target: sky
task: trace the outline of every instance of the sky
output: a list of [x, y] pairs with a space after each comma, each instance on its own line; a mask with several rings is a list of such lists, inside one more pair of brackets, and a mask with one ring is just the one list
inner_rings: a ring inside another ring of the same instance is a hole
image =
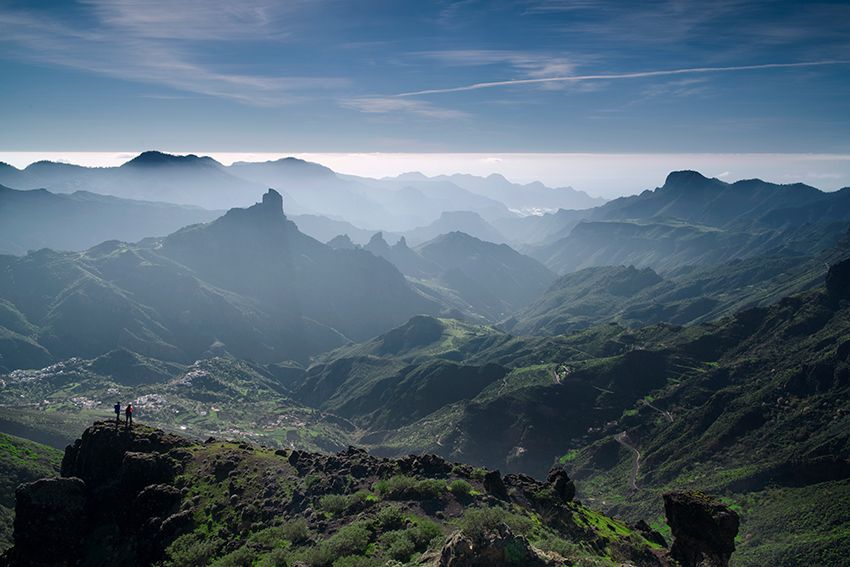
[[[684, 156], [708, 156], [713, 174], [734, 172], [735, 163], [724, 166], [723, 155], [758, 155], [764, 170], [745, 174], [768, 178], [793, 155], [815, 156], [805, 164], [830, 163], [825, 157], [850, 155], [850, 3], [735, 0], [616, 2], [606, 0], [314, 1], [128, 0], [0, 1], [0, 152], [135, 152], [147, 149], [174, 149], [199, 153], [307, 154], [327, 156], [375, 155], [420, 156], [410, 169], [427, 170], [451, 154], [493, 155], [488, 171], [504, 171], [510, 164], [527, 163], [514, 177], [533, 178], [535, 162], [546, 170], [563, 166], [559, 184], [571, 184], [564, 155], [646, 156], [651, 161], [682, 163]], [[802, 167], [774, 173], [821, 176], [835, 186], [850, 185], [845, 157], [834, 167]], [[383, 173], [392, 174], [403, 159], [387, 160]], [[597, 176], [604, 177], [611, 160], [600, 159]], [[538, 158], [497, 161], [499, 155], [520, 155]], [[639, 172], [642, 160], [623, 159]]]

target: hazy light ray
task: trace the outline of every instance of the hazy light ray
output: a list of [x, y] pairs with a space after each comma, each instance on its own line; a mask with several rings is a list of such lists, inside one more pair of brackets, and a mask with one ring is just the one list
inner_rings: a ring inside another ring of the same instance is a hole
[[774, 69], [807, 67], [848, 64], [850, 61], [838, 60], [817, 61], [788, 63], [776, 63], [749, 65], [721, 67], [701, 67], [624, 73], [581, 75], [520, 79], [476, 83], [469, 85], [454, 87], [421, 90], [401, 93], [393, 95], [397, 97], [407, 97], [468, 91], [508, 86], [560, 82], [572, 82], [616, 80], [695, 74], [700, 74]]

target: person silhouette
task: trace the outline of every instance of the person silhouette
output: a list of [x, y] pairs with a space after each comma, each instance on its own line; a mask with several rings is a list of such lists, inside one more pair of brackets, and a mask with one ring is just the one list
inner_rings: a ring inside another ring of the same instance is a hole
[[114, 412], [116, 416], [116, 423], [120, 423], [120, 420], [121, 406], [120, 402], [116, 402], [114, 406]]
[[133, 417], [133, 406], [129, 402], [125, 410], [125, 427], [132, 427]]

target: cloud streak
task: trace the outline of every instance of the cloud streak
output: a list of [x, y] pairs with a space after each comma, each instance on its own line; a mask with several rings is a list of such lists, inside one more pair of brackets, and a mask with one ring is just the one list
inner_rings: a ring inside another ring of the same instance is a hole
[[341, 106], [369, 114], [395, 114], [406, 113], [433, 119], [455, 119], [464, 118], [468, 116], [465, 112], [437, 107], [425, 102], [394, 97], [358, 97], [340, 102]]
[[605, 74], [575, 75], [537, 78], [515, 79], [508, 80], [476, 83], [453, 87], [429, 89], [399, 93], [395, 97], [409, 97], [470, 91], [493, 88], [507, 87], [519, 85], [537, 85], [551, 83], [574, 83], [592, 81], [624, 80], [659, 77], [736, 72], [755, 70], [802, 68], [848, 64], [850, 61], [838, 60], [817, 61], [786, 63], [776, 63], [732, 66], [714, 67], [701, 67]]
[[[284, 76], [234, 72], [204, 59], [200, 42], [232, 43], [249, 37], [258, 41], [279, 42], [287, 33], [277, 24], [286, 10], [278, 9], [271, 0], [253, 0], [234, 7], [222, 0], [196, 0], [172, 7], [161, 0], [154, 6], [132, 0], [88, 0], [83, 4], [89, 8], [96, 24], [67, 23], [32, 11], [0, 10], [0, 43], [16, 48], [21, 59], [84, 71], [125, 80], [155, 85], [193, 94], [225, 99], [252, 106], [275, 107], [305, 100], [307, 92], [314, 99], [318, 90], [336, 90], [349, 84], [347, 79], [336, 77]], [[152, 93], [167, 97], [174, 93]]]

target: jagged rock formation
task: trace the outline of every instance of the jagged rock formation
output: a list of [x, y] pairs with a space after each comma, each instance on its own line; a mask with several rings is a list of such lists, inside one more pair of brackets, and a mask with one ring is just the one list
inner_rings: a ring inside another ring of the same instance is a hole
[[[0, 567], [98, 565], [105, 556], [125, 566], [207, 564], [225, 556], [229, 564], [277, 564], [328, 567], [349, 556], [345, 565], [384, 565], [388, 560], [444, 567], [519, 565], [541, 566], [570, 564], [604, 557], [638, 566], [667, 566], [666, 550], [643, 535], [572, 500], [574, 486], [562, 470], [554, 470], [545, 483], [523, 475], [506, 475], [449, 462], [435, 455], [413, 455], [400, 459], [377, 458], [354, 446], [334, 455], [268, 448], [212, 439], [201, 443], [139, 425], [128, 430], [114, 422], [97, 422], [66, 450], [60, 477], [22, 485], [17, 494], [15, 546], [0, 558]], [[485, 493], [484, 478], [490, 492], [496, 485], [499, 498]]]
[[687, 492], [685, 493], [669, 493], [664, 495], [666, 517], [674, 538], [671, 553], [672, 557], [681, 563], [683, 567], [726, 567], [735, 548], [734, 540], [738, 532], [739, 524], [738, 514], [723, 504], [699, 492]]

